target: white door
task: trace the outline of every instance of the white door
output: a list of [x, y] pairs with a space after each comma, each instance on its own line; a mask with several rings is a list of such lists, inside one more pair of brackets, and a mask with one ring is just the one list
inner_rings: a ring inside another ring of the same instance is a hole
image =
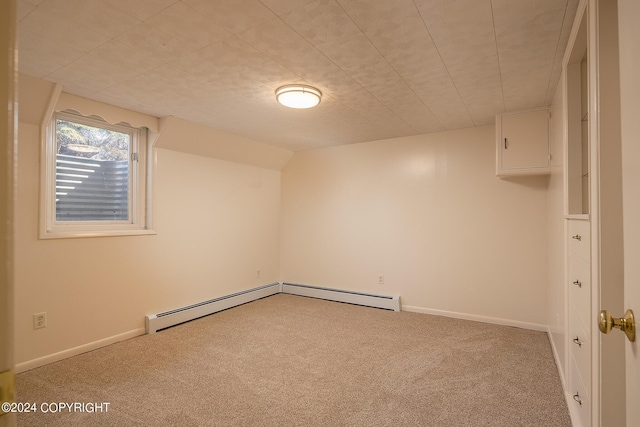
[[[623, 205], [625, 294], [625, 309], [633, 309], [636, 319], [636, 331], [638, 328], [638, 318], [640, 314], [640, 118], [640, 27], [638, 23], [640, 19], [640, 0], [618, 0], [620, 60], [621, 111], [623, 178]], [[627, 426], [640, 426], [640, 336], [632, 343], [625, 339], [626, 389], [626, 422]], [[622, 313], [611, 314], [615, 316], [622, 316]], [[625, 392], [622, 388], [620, 394]]]

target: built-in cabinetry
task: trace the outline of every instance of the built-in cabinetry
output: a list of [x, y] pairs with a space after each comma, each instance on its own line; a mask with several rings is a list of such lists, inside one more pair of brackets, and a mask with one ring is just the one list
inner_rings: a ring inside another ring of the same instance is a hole
[[638, 426], [638, 420], [628, 418], [629, 405], [638, 402], [637, 396], [630, 393], [628, 378], [629, 347], [623, 334], [601, 335], [598, 326], [599, 313], [604, 309], [623, 315], [626, 309], [625, 276], [625, 231], [623, 227], [622, 165], [621, 104], [620, 65], [622, 52], [619, 48], [619, 6], [623, 3], [615, 0], [580, 0], [563, 64], [564, 108], [564, 159], [566, 250], [565, 288], [566, 292], [565, 379], [566, 396], [574, 427], [585, 426]]
[[549, 118], [549, 112], [547, 107], [529, 110], [505, 113], [496, 116], [496, 176], [506, 176], [546, 174], [550, 173]]
[[590, 221], [586, 218], [575, 218], [567, 218], [567, 246], [568, 250], [567, 263], [568, 307], [568, 388], [567, 392], [572, 396], [568, 403], [576, 426], [590, 426], [591, 374], [591, 272]]

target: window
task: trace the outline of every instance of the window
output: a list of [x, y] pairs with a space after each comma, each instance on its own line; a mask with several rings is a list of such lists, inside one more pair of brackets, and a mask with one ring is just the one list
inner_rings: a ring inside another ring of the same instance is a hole
[[114, 125], [98, 118], [83, 116], [68, 112], [54, 113], [46, 136], [44, 181], [45, 229], [40, 237], [74, 237], [133, 234], [147, 234], [146, 223], [146, 145], [146, 129], [120, 124]]

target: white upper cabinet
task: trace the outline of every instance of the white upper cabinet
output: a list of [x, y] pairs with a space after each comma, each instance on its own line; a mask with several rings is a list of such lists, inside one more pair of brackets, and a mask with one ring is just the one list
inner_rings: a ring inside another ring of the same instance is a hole
[[504, 176], [550, 174], [549, 122], [549, 112], [547, 108], [537, 109], [499, 114], [496, 118], [496, 176]]

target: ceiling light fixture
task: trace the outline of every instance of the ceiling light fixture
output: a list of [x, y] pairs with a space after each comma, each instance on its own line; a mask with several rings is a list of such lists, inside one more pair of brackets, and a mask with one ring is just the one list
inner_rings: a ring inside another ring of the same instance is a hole
[[278, 88], [275, 93], [277, 101], [282, 105], [291, 108], [303, 109], [315, 107], [320, 103], [322, 95], [321, 91], [311, 86], [299, 84], [290, 84]]

